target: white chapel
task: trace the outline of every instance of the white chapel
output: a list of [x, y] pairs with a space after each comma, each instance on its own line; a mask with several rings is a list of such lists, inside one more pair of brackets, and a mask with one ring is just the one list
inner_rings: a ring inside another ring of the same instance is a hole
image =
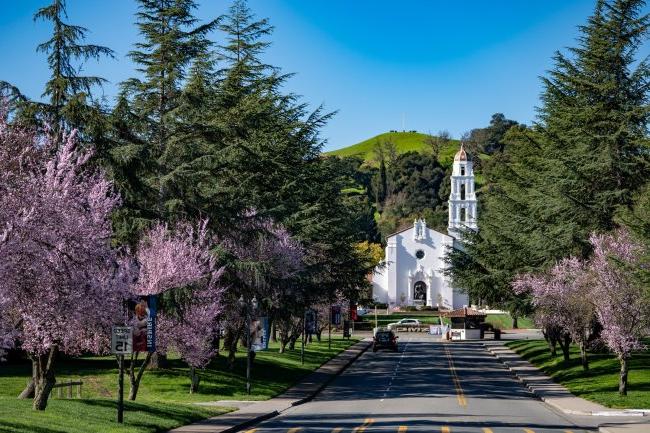
[[450, 280], [442, 273], [445, 266], [444, 258], [448, 248], [458, 248], [457, 240], [466, 229], [477, 230], [477, 204], [472, 161], [462, 145], [454, 158], [451, 179], [451, 191], [448, 203], [449, 213], [447, 234], [441, 233], [427, 227], [425, 221], [421, 219], [415, 220], [413, 226], [393, 234], [387, 238], [387, 242], [384, 265], [376, 269], [373, 275], [373, 297], [376, 301], [386, 303], [392, 307], [401, 306], [428, 306], [444, 308], [460, 308], [469, 304], [468, 296], [452, 286]]

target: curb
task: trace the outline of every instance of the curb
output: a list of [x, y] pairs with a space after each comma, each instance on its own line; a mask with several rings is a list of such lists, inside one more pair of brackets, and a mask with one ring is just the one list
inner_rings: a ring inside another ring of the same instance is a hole
[[280, 414], [277, 410], [272, 412], [271, 412], [243, 422], [235, 426], [230, 427], [224, 430], [222, 430], [218, 433], [232, 433], [237, 432], [243, 429], [272, 418]]
[[625, 423], [627, 424], [612, 425], [602, 426], [598, 428], [598, 433], [642, 433], [650, 431], [650, 424], [648, 423], [641, 424], [635, 423]]
[[308, 396], [296, 401], [291, 403], [291, 407], [297, 406], [308, 402], [312, 400], [326, 387], [336, 378], [339, 376], [353, 363], [364, 353], [369, 349], [372, 344], [371, 341], [362, 340], [358, 343], [364, 342], [368, 343], [363, 347], [354, 355], [335, 373], [334, 373], [328, 378], [313, 392]]
[[[640, 409], [631, 409], [596, 411], [583, 411], [567, 409], [547, 399], [541, 395], [523, 378], [506, 362], [496, 353], [492, 349], [488, 344], [482, 343], [486, 350], [504, 365], [515, 377], [521, 383], [539, 400], [556, 409], [564, 413], [572, 415], [593, 416], [616, 416], [639, 417], [650, 416], [650, 410]], [[600, 430], [604, 433], [614, 433], [607, 430]], [[580, 397], [573, 396], [567, 389], [567, 393], [576, 398]], [[549, 381], [555, 382], [549, 377]]]

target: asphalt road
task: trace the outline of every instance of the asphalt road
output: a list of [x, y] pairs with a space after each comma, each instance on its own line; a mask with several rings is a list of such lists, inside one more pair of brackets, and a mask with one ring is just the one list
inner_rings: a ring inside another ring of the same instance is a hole
[[495, 433], [568, 433], [580, 433], [593, 430], [586, 423], [559, 413], [534, 398], [511, 374], [508, 370], [479, 344], [462, 342], [444, 343], [427, 336], [410, 336], [404, 333], [400, 338], [399, 353], [384, 351], [376, 352], [368, 351], [334, 381], [313, 401], [296, 407], [246, 432], [251, 433], [281, 432], [294, 433], [319, 432], [346, 433], [382, 432]]

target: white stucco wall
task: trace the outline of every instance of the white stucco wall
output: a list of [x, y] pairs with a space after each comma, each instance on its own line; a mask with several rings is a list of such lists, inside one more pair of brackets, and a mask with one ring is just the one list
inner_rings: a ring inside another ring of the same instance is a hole
[[[443, 271], [445, 266], [444, 257], [448, 247], [452, 247], [454, 238], [426, 227], [425, 222], [420, 220], [415, 222], [413, 227], [393, 235], [387, 239], [386, 256], [386, 262], [384, 267], [376, 270], [373, 276], [373, 297], [380, 302], [385, 302], [392, 306], [416, 305], [414, 287], [417, 282], [422, 280], [426, 285], [426, 296], [425, 305], [449, 308], [459, 308], [468, 304], [467, 296], [453, 289], [448, 279], [444, 276]], [[420, 260], [415, 256], [418, 250], [424, 251], [424, 256]]]

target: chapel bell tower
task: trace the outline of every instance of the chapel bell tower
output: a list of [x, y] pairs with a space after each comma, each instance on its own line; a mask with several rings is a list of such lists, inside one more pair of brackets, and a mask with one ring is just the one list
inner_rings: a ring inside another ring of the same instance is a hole
[[477, 202], [475, 192], [475, 186], [472, 160], [465, 150], [462, 143], [461, 147], [454, 157], [453, 168], [451, 178], [451, 191], [448, 203], [449, 212], [448, 225], [448, 232], [451, 236], [456, 237], [464, 230], [468, 229], [477, 230]]

